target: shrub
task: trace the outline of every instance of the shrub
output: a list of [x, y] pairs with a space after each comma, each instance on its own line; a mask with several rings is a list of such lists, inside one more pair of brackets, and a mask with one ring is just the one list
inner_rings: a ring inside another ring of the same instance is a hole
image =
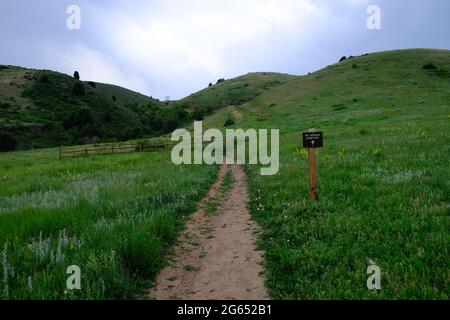
[[75, 82], [72, 89], [72, 93], [77, 96], [84, 96], [85, 94], [85, 90], [83, 84], [80, 82]]
[[141, 134], [140, 129], [140, 128], [126, 128], [121, 131], [120, 136], [119, 138], [124, 141], [129, 140], [131, 140], [140, 137]]
[[218, 80], [217, 83], [218, 84], [225, 82], [225, 80], [226, 79], [222, 78]]
[[49, 79], [47, 75], [45, 74], [44, 74], [39, 78], [40, 82], [45, 83], [49, 83]]
[[167, 121], [166, 119], [163, 125], [163, 129], [165, 132], [169, 132], [173, 131], [177, 128], [179, 124], [177, 120], [175, 119], [168, 119]]
[[211, 83], [209, 83], [208, 87], [210, 87], [214, 84]]
[[89, 85], [94, 88], [96, 88], [96, 83], [92, 81], [89, 81], [88, 84]]
[[342, 58], [338, 61], [341, 62], [342, 62], [348, 59], [346, 58], [348, 57], [345, 56], [341, 57]]
[[78, 71], [75, 71], [73, 76], [74, 76], [75, 79], [80, 80], [80, 76]]
[[112, 115], [111, 111], [108, 111], [104, 113], [103, 118], [104, 121], [109, 122], [112, 120]]
[[3, 152], [12, 151], [16, 150], [18, 143], [15, 137], [8, 133], [0, 133], [0, 152]]
[[365, 129], [362, 129], [358, 132], [362, 135], [368, 135], [369, 133], [370, 132]]
[[428, 70], [434, 70], [438, 68], [432, 63], [430, 63], [425, 65], [421, 68]]
[[229, 118], [225, 121], [224, 126], [227, 127], [232, 126], [236, 123], [235, 122], [233, 119]]
[[112, 99], [115, 103], [117, 100], [116, 96], [113, 95], [112, 98]]
[[66, 129], [70, 128], [75, 127], [81, 128], [94, 123], [94, 119], [90, 110], [91, 109], [83, 108], [76, 111], [69, 115], [67, 119], [63, 121], [63, 127]]
[[192, 119], [198, 121], [199, 121], [203, 120], [205, 113], [203, 109], [196, 107], [198, 108], [195, 108], [191, 115]]

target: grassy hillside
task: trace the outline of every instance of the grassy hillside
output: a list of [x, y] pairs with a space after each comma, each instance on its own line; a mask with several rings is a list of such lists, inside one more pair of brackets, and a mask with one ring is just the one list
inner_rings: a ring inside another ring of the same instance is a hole
[[82, 82], [66, 75], [50, 71], [41, 71], [8, 66], [1, 66], [0, 71], [0, 132], [7, 132], [13, 135], [18, 141], [19, 149], [88, 143], [99, 141], [110, 141], [140, 137], [146, 134], [158, 133], [160, 128], [153, 128], [151, 112], [164, 106], [161, 102], [129, 90], [115, 86], [91, 82]]
[[[232, 118], [238, 128], [280, 128], [280, 172], [274, 176], [260, 176], [257, 166], [248, 166], [251, 213], [263, 228], [258, 244], [266, 250], [265, 262], [270, 293], [274, 299], [448, 299], [450, 290], [450, 51], [425, 49], [384, 52], [358, 57], [330, 66], [310, 75], [299, 77], [282, 75], [281, 83], [264, 88], [264, 84], [273, 83], [276, 74], [253, 74], [218, 84], [180, 101], [169, 108], [159, 108], [150, 118], [180, 119], [184, 108], [191, 112], [209, 105], [221, 107], [205, 118], [204, 126], [223, 128], [225, 119]], [[162, 267], [164, 253], [173, 243], [188, 213], [193, 211], [195, 203], [214, 179], [216, 167], [200, 166], [174, 166], [170, 161], [170, 152], [115, 155], [57, 161], [57, 149], [0, 154], [0, 255], [4, 272], [0, 293], [5, 298], [129, 298]], [[325, 145], [318, 152], [319, 178], [319, 202], [309, 201], [307, 154], [300, 146], [300, 132], [312, 127], [324, 131]], [[24, 87], [7, 85], [7, 90], [15, 91], [15, 118], [26, 117], [39, 107], [39, 88], [38, 77]], [[80, 265], [83, 271], [83, 290], [74, 296], [64, 294], [65, 268], [72, 264]], [[373, 293], [366, 288], [367, 268], [372, 260], [382, 269], [381, 290]], [[97, 84], [99, 104], [110, 96], [108, 88]], [[38, 112], [45, 122], [62, 111], [58, 111]], [[138, 112], [123, 105], [131, 123]], [[86, 107], [88, 94], [81, 98], [70, 97]], [[36, 119], [23, 118], [23, 123], [36, 123]], [[9, 69], [5, 72], [28, 72]], [[6, 86], [0, 82], [1, 91]]]
[[241, 105], [252, 100], [261, 94], [281, 85], [288, 83], [297, 78], [291, 75], [276, 73], [249, 73], [249, 74], [228, 80], [220, 79], [217, 83], [174, 103], [175, 106], [179, 106], [187, 110], [191, 110], [199, 121], [205, 116], [210, 114], [219, 109], [230, 106]]
[[[218, 126], [225, 117], [233, 116], [238, 128], [280, 128], [280, 173], [274, 177], [260, 176], [257, 168], [248, 166], [252, 214], [263, 227], [260, 244], [266, 251], [266, 264], [268, 271], [268, 284], [272, 297], [284, 299], [338, 298], [349, 299], [404, 299], [425, 298], [448, 299], [450, 290], [450, 161], [450, 52], [442, 50], [407, 50], [377, 53], [355, 58], [336, 64], [263, 93], [248, 103], [229, 109], [224, 109], [206, 120], [207, 126]], [[320, 201], [314, 204], [309, 200], [307, 154], [300, 146], [300, 133], [310, 127], [324, 131], [325, 145], [319, 152]], [[372, 260], [382, 269], [382, 291], [370, 292], [366, 286], [366, 270]]]

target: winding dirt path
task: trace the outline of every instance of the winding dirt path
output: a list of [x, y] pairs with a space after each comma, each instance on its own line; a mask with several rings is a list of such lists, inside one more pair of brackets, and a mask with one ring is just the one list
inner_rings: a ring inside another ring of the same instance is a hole
[[[235, 165], [228, 166], [224, 165], [219, 172], [217, 180], [209, 191], [207, 196], [201, 201], [198, 210], [187, 223], [185, 230], [179, 240], [179, 244], [175, 247], [173, 257], [168, 266], [161, 271], [156, 280], [156, 286], [148, 292], [151, 299], [177, 299], [192, 300], [223, 299], [227, 300], [238, 299], [246, 300], [269, 299], [264, 283], [262, 252], [258, 251], [255, 244], [258, 227], [251, 217], [247, 209], [248, 197], [246, 175], [242, 167]], [[231, 170], [234, 180], [228, 192], [222, 195], [221, 188], [222, 182], [228, 170]], [[207, 212], [206, 207], [213, 198], [219, 202], [217, 211], [212, 214]]]

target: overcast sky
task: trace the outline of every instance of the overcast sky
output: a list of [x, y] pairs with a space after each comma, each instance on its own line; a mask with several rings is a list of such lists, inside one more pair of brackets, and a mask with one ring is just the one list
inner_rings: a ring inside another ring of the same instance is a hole
[[[450, 49], [450, 0], [267, 0], [83, 0], [0, 0], [0, 63], [42, 69], [51, 69], [72, 75], [74, 70], [79, 70], [82, 79], [117, 84], [163, 100], [167, 96], [177, 99], [199, 90], [220, 78], [229, 78], [256, 71], [270, 71], [294, 74], [304, 74], [334, 63], [343, 55], [355, 55], [376, 51], [407, 48], [435, 48]], [[367, 7], [373, 4], [381, 8], [381, 30], [368, 30], [367, 25]], [[67, 29], [68, 5], [78, 5], [81, 10], [81, 29], [73, 30]]]

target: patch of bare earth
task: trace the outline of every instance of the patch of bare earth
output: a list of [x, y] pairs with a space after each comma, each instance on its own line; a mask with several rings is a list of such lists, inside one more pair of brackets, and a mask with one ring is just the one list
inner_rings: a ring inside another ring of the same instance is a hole
[[[248, 300], [269, 299], [264, 283], [262, 251], [257, 251], [255, 242], [258, 228], [247, 210], [248, 198], [246, 175], [241, 166], [234, 165], [228, 166], [224, 165], [219, 172], [218, 179], [209, 191], [208, 195], [201, 201], [198, 210], [187, 223], [185, 230], [179, 239], [179, 243], [174, 249], [173, 257], [167, 267], [161, 271], [156, 280], [156, 286], [148, 292], [151, 299], [180, 299], [191, 300], [222, 299], [226, 300], [239, 299]], [[234, 179], [233, 184], [227, 192], [221, 196], [221, 185], [225, 174], [230, 169]], [[219, 203], [217, 211], [212, 214], [206, 212], [205, 208], [210, 199], [218, 199]]]

